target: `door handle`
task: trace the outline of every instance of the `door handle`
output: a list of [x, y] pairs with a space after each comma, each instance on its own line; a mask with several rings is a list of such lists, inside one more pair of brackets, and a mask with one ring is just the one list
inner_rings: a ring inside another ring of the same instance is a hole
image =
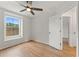
[[74, 32], [74, 36], [76, 33], [77, 32]]
[[51, 33], [50, 31], [49, 34]]

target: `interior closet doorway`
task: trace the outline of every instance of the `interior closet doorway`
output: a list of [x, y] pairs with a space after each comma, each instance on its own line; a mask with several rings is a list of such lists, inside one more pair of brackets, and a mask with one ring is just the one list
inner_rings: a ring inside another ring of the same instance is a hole
[[[71, 46], [71, 42], [74, 40], [71, 38], [73, 34], [72, 34], [70, 22], [71, 21], [71, 17], [67, 16], [63, 16], [62, 19], [62, 50], [65, 52], [71, 52], [70, 55], [72, 55], [76, 56], [76, 46], [74, 47], [75, 46]], [[73, 27], [73, 26], [72, 25], [72, 27]], [[72, 28], [72, 30], [73, 30], [73, 29]], [[73, 35], [73, 37], [74, 37], [74, 36]]]
[[[67, 16], [63, 17], [63, 47], [64, 45], [68, 45], [69, 46], [69, 34], [70, 34], [70, 30], [69, 30], [69, 20], [70, 20], [70, 17], [67, 17]], [[63, 48], [64, 48], [64, 47]]]

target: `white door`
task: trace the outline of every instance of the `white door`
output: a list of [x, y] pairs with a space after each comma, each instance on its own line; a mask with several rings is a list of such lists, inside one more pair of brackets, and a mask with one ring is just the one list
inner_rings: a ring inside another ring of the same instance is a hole
[[57, 49], [61, 50], [62, 49], [62, 45], [61, 32], [61, 21], [60, 17], [58, 18], [50, 18], [49, 21], [49, 45]]

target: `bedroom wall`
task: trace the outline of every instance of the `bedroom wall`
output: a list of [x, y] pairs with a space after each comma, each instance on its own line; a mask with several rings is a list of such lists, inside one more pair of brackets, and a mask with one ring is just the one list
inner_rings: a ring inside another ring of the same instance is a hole
[[64, 17], [63, 22], [63, 38], [68, 38], [69, 27], [68, 23], [69, 25], [69, 19], [70, 18]]
[[76, 48], [77, 52], [77, 56], [79, 57], [79, 1], [78, 3], [77, 7], [78, 5], [77, 10], [77, 15], [78, 23], [77, 21], [78, 25], [78, 37], [77, 46], [77, 50]]
[[42, 15], [42, 16], [34, 18], [32, 21], [32, 36], [36, 42], [37, 41], [43, 43], [48, 44], [49, 40], [49, 17], [45, 16], [47, 15]]
[[[20, 43], [28, 41], [30, 36], [31, 27], [30, 22], [31, 24], [31, 19], [30, 18], [23, 15], [21, 15], [17, 13], [10, 11], [0, 7], [0, 49], [1, 49], [15, 45]], [[22, 16], [23, 18], [23, 24], [24, 22], [23, 27], [24, 25], [23, 30], [23, 38], [16, 39], [7, 41], [4, 41], [4, 12], [9, 12], [15, 14], [19, 16]]]
[[68, 40], [69, 36], [69, 23], [70, 17], [64, 16], [66, 17], [62, 17], [63, 19], [63, 31], [62, 29], [63, 33], [63, 42], [69, 42], [69, 38]]

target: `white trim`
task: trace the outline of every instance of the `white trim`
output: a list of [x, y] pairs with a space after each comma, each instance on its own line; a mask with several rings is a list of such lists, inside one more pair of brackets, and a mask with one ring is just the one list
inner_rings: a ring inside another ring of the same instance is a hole
[[78, 36], [79, 35], [78, 32], [79, 31], [78, 26], [79, 22], [78, 24], [78, 15], [79, 17], [78, 12], [79, 14], [78, 7], [79, 3], [77, 3], [76, 15], [77, 21], [77, 38], [76, 49], [76, 57], [78, 57], [78, 42], [79, 44], [78, 39], [79, 39]]
[[14, 17], [19, 19], [19, 27], [20, 31], [19, 29], [19, 35], [9, 36], [6, 37], [6, 24], [4, 20], [4, 41], [12, 40], [22, 38], [23, 36], [23, 21], [22, 17], [18, 16], [14, 14], [5, 12], [4, 14], [4, 18], [3, 18], [5, 21], [5, 17], [10, 17], [11, 15], [14, 19]]

